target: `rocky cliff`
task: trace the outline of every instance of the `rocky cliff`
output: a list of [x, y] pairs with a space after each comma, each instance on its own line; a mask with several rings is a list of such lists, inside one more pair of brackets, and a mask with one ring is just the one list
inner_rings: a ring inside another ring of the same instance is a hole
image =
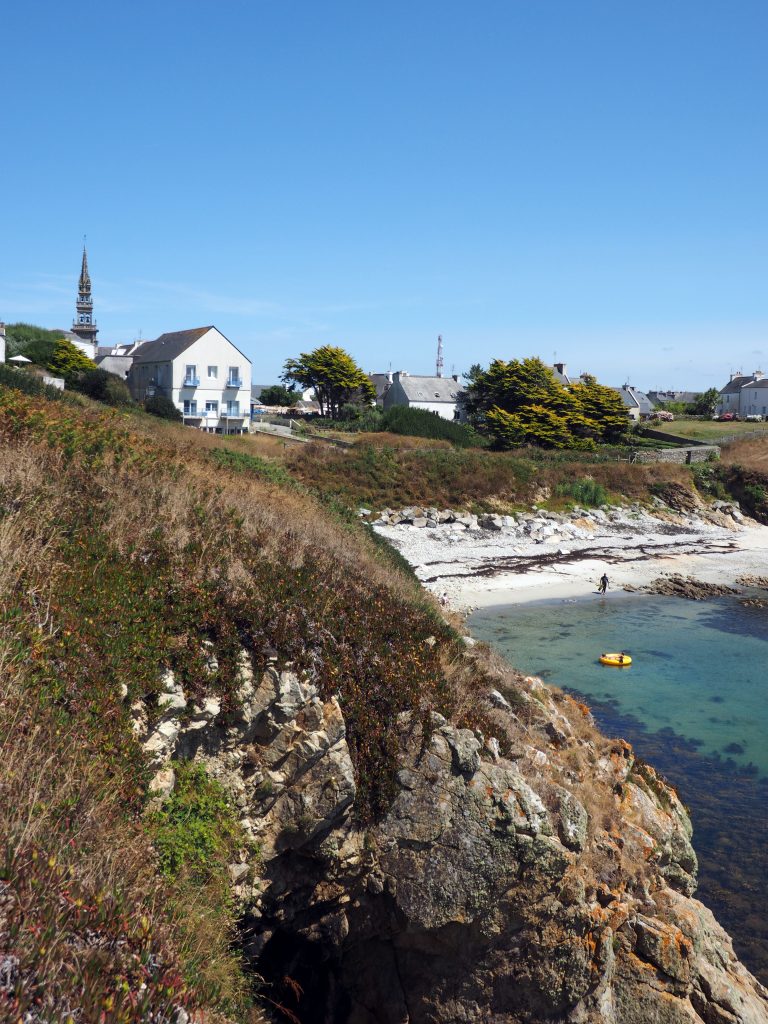
[[241, 652], [238, 708], [223, 713], [216, 698], [195, 706], [168, 672], [157, 711], [133, 704], [134, 725], [155, 770], [155, 805], [174, 790], [174, 758], [195, 758], [227, 787], [254, 848], [228, 869], [242, 910], [242, 946], [278, 1019], [365, 1024], [570, 1021], [639, 1024], [651, 1021], [757, 1024], [768, 1020], [768, 993], [735, 958], [729, 938], [704, 906], [694, 899], [696, 864], [688, 815], [673, 790], [622, 741], [608, 741], [596, 733], [586, 706], [497, 664], [492, 679], [470, 647], [465, 668], [478, 664], [479, 690], [470, 697], [483, 705], [494, 736], [457, 728], [439, 715], [399, 715], [398, 791], [386, 815], [364, 827], [354, 814], [356, 783], [339, 699], [322, 699], [313, 679], [276, 660], [256, 678], [247, 652]]

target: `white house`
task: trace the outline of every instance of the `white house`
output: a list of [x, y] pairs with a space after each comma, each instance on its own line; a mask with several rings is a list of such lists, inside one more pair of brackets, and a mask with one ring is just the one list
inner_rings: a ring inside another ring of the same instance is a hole
[[714, 413], [718, 416], [731, 412], [735, 417], [740, 417], [757, 414], [766, 415], [766, 410], [762, 408], [763, 400], [760, 396], [767, 394], [764, 390], [764, 373], [757, 369], [752, 375], [745, 375], [741, 371], [731, 374], [728, 383], [720, 390]]
[[247, 432], [251, 397], [251, 361], [213, 325], [195, 329], [163, 334], [156, 340], [143, 343], [135, 350], [127, 381], [133, 397], [140, 402], [153, 395], [162, 395], [170, 399], [182, 413], [185, 423], [208, 432], [232, 434]]
[[756, 371], [752, 380], [742, 386], [739, 396], [739, 413], [740, 417], [760, 415], [764, 418], [768, 418], [768, 380], [761, 371]]
[[448, 420], [459, 419], [458, 398], [463, 389], [459, 383], [457, 375], [445, 378], [441, 377], [411, 375], [404, 371], [397, 371], [392, 376], [392, 383], [383, 395], [383, 404], [385, 411], [394, 406], [404, 406], [431, 411]]

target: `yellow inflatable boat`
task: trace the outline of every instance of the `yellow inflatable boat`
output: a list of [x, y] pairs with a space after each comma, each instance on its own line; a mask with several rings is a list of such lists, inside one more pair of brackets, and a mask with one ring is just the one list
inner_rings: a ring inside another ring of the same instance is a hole
[[605, 653], [600, 656], [599, 660], [601, 664], [611, 666], [622, 667], [631, 665], [632, 661], [631, 656], [622, 652], [623, 653]]

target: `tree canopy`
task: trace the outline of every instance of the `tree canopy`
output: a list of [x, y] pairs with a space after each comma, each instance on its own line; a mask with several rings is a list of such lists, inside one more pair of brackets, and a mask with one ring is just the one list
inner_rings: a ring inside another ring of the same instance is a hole
[[63, 378], [69, 385], [75, 385], [81, 374], [97, 369], [95, 363], [90, 359], [72, 342], [66, 338], [60, 337], [55, 342], [52, 354], [45, 364], [46, 368], [54, 375]]
[[287, 359], [281, 379], [287, 383], [293, 382], [304, 388], [314, 388], [320, 408], [320, 415], [338, 419], [340, 409], [344, 405], [356, 402], [367, 405], [375, 400], [375, 389], [369, 378], [346, 351], [336, 346], [325, 345], [307, 353], [302, 353], [298, 359]]
[[468, 382], [464, 403], [470, 423], [489, 432], [497, 446], [505, 448], [529, 444], [555, 448], [592, 448], [597, 443], [616, 443], [627, 429], [628, 417], [620, 397], [614, 389], [597, 384], [596, 378], [586, 375], [576, 383], [567, 386], [560, 383], [549, 368], [538, 357], [521, 360], [494, 360], [486, 371], [474, 365], [465, 376]]
[[260, 394], [259, 401], [266, 406], [294, 406], [300, 398], [300, 394], [293, 388], [289, 388], [279, 384], [275, 384], [264, 388]]

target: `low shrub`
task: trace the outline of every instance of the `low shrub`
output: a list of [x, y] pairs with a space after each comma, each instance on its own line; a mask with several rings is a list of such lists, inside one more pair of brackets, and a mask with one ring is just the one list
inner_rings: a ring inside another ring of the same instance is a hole
[[561, 483], [556, 486], [555, 492], [558, 497], [573, 499], [576, 503], [588, 507], [598, 507], [607, 503], [608, 494], [604, 486], [591, 478], [587, 477], [575, 481]]
[[173, 421], [183, 422], [183, 415], [173, 402], [164, 396], [156, 395], [145, 399], [144, 406], [145, 411], [157, 417]]
[[44, 384], [40, 377], [23, 369], [17, 369], [6, 364], [0, 363], [0, 385], [31, 396], [44, 397], [52, 401], [57, 401], [62, 398], [63, 392], [53, 386]]
[[100, 368], [83, 372], [75, 379], [72, 385], [74, 389], [96, 400], [114, 406], [126, 406], [132, 404], [132, 399], [126, 382], [121, 377]]
[[393, 406], [382, 415], [379, 426], [373, 429], [404, 435], [423, 437], [441, 440], [447, 440], [458, 447], [480, 446], [482, 442], [476, 432], [463, 424], [442, 418], [437, 414], [425, 410], [399, 406]]

